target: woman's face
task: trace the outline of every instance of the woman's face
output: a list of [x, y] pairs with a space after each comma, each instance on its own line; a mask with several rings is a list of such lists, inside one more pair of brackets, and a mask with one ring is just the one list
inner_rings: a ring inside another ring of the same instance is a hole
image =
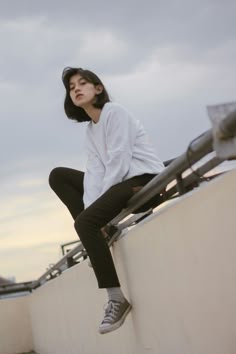
[[102, 92], [103, 88], [102, 89], [102, 85], [95, 85], [87, 81], [86, 81], [79, 73], [74, 75], [70, 78], [69, 83], [70, 96], [72, 101], [75, 106], [80, 107], [85, 109], [91, 107], [96, 100], [96, 95]]

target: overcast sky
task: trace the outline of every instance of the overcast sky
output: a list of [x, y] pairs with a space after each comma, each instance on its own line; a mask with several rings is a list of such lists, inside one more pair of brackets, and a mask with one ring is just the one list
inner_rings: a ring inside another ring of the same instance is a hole
[[90, 69], [99, 75], [107, 87], [113, 100], [122, 104], [142, 121], [152, 140], [160, 158], [165, 160], [183, 153], [191, 139], [210, 128], [210, 124], [206, 111], [206, 105], [235, 101], [236, 83], [235, 79], [236, 65], [236, 4], [235, 0], [162, 1], [154, 0], [86, 1], [64, 1], [0, 0], [0, 145], [1, 149], [0, 158], [1, 167], [0, 180], [1, 205], [0, 212], [0, 276], [16, 276], [17, 281], [31, 280], [40, 276], [49, 265], [60, 258], [60, 244], [76, 239], [73, 223], [66, 209], [50, 190], [47, 183], [48, 175], [53, 167], [62, 165], [83, 170], [86, 157], [84, 153], [84, 136], [85, 124], [77, 124], [68, 120], [63, 113], [64, 88], [61, 82], [61, 72], [65, 66], [77, 66]]

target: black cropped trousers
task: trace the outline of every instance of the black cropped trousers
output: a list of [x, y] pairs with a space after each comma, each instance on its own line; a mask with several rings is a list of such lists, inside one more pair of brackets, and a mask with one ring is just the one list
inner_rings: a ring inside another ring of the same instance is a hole
[[155, 175], [151, 174], [145, 174], [138, 176], [132, 178], [117, 184], [113, 186], [108, 190], [86, 209], [84, 209], [83, 197], [84, 191], [83, 186], [84, 172], [64, 167], [57, 167], [51, 171], [49, 178], [49, 184], [55, 193], [66, 206], [73, 217], [75, 229], [82, 243], [86, 250], [92, 264], [95, 275], [97, 279], [99, 288], [107, 288], [120, 286], [119, 280], [117, 274], [113, 261], [110, 250], [102, 233], [101, 229], [119, 213], [126, 205], [128, 201], [134, 194], [135, 187], [145, 186]]

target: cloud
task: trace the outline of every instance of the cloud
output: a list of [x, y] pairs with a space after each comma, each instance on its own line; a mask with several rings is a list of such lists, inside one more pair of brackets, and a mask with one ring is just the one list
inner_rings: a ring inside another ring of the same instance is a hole
[[77, 240], [78, 238], [73, 227], [73, 220], [69, 213], [63, 205], [49, 188], [43, 188], [44, 183], [42, 180], [20, 179], [14, 187], [13, 193], [8, 193], [10, 189], [8, 185], [5, 195], [1, 195], [0, 242], [1, 274], [8, 276], [12, 275], [16, 276], [17, 281], [24, 281], [38, 278], [50, 263], [58, 261], [61, 256], [60, 245], [66, 242]]
[[29, 281], [37, 279], [49, 268], [51, 264], [55, 263], [61, 258], [62, 254], [59, 245], [55, 241], [50, 243], [40, 245], [42, 246], [32, 247], [26, 247], [16, 248], [12, 247], [4, 250], [0, 250], [1, 264], [1, 274], [5, 275], [5, 277], [13, 276], [16, 278], [16, 282], [22, 282]]
[[18, 272], [19, 264], [23, 265], [18, 277], [22, 279], [24, 271], [24, 260], [30, 260], [25, 269], [25, 277], [33, 275], [30, 270], [34, 264], [35, 274], [51, 261], [43, 253], [53, 258], [61, 241], [76, 238], [70, 216], [66, 209], [49, 189], [47, 180], [51, 169], [57, 166], [67, 166], [84, 170], [86, 158], [84, 150], [86, 124], [76, 124], [67, 119], [63, 111], [64, 88], [61, 82], [61, 71], [67, 65], [88, 67], [101, 77], [113, 99], [127, 107], [145, 126], [161, 158], [168, 159], [183, 153], [191, 139], [211, 127], [206, 112], [206, 105], [235, 100], [236, 85], [234, 80], [236, 49], [236, 26], [235, 19], [236, 3], [232, 0], [213, 0], [193, 2], [185, 0], [168, 2], [151, 0], [147, 3], [139, 0], [112, 2], [102, 0], [96, 5], [90, 0], [85, 2], [70, 0], [64, 2], [56, 0], [35, 2], [23, 0], [17, 2], [10, 0], [1, 4], [0, 27], [1, 56], [0, 61], [0, 93], [1, 97], [0, 114], [0, 190], [1, 196], [0, 219], [1, 267], [11, 273]]

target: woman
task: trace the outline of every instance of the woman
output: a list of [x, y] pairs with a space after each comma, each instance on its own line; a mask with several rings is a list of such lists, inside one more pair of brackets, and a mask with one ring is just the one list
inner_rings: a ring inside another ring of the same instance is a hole
[[105, 310], [104, 318], [99, 328], [99, 333], [106, 333], [117, 329], [124, 321], [131, 308], [130, 304], [123, 295], [110, 251], [104, 235], [104, 226], [116, 216], [125, 206], [134, 193], [151, 180], [154, 176], [162, 171], [164, 167], [162, 162], [158, 159], [141, 124], [136, 120], [121, 106], [110, 101], [108, 94], [102, 82], [93, 72], [79, 68], [64, 68], [62, 79], [66, 90], [64, 106], [67, 117], [78, 122], [88, 121], [87, 132], [87, 143], [88, 159], [85, 173], [80, 171], [62, 167], [55, 168], [50, 174], [49, 181], [51, 187], [57, 195], [68, 208], [73, 218], [76, 231], [87, 252], [97, 279], [99, 288], [106, 288], [108, 295], [108, 304]]

